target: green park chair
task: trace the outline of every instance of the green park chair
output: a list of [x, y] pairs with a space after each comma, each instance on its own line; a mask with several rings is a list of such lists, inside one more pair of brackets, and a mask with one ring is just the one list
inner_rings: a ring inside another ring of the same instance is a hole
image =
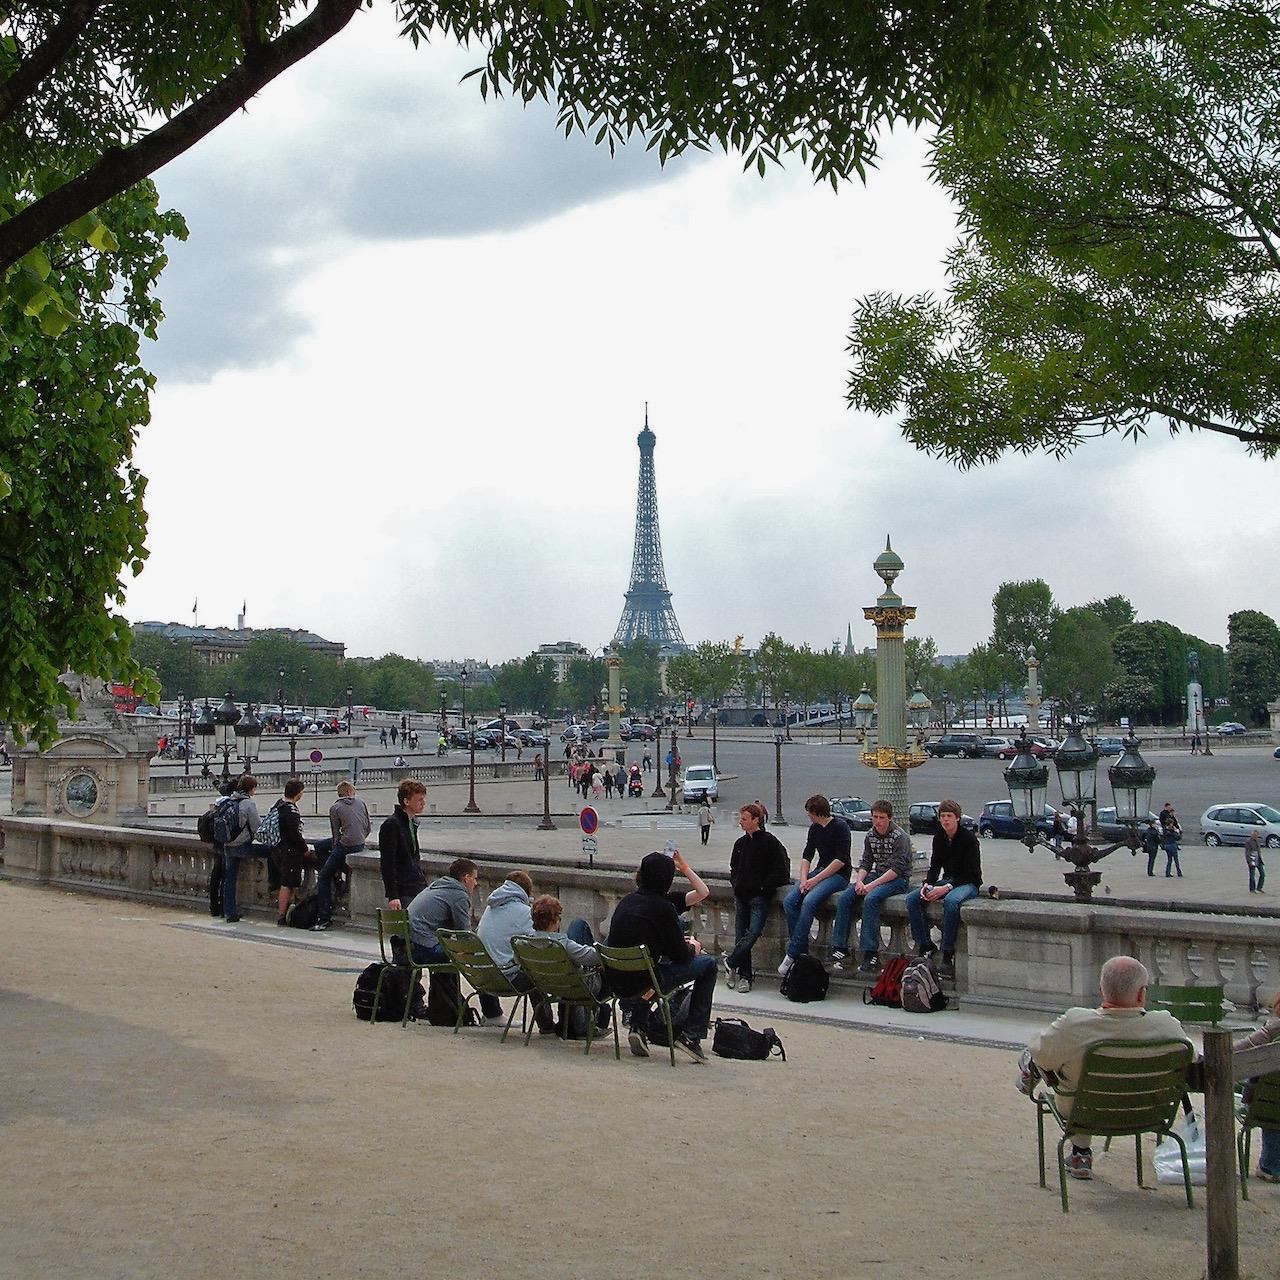
[[[550, 1007], [556, 1002], [569, 1008], [580, 1007], [587, 1011], [585, 1055], [589, 1055], [596, 1030], [596, 1016], [601, 1000], [558, 939], [544, 936], [527, 935], [512, 937], [513, 952], [523, 971], [534, 985], [538, 1005]], [[526, 1029], [525, 1042], [527, 1047], [532, 1035], [533, 1025], [531, 1021]]]
[[[627, 980], [637, 975], [645, 975], [645, 986], [652, 992], [648, 998], [658, 1002], [665, 1024], [672, 1068], [676, 1067], [675, 1047], [670, 1005], [670, 1000], [681, 988], [692, 984], [682, 984], [666, 992], [661, 989], [647, 946], [643, 944], [632, 947], [613, 947], [597, 944], [596, 949], [608, 980], [612, 974], [625, 975], [624, 985], [632, 985]], [[616, 1058], [621, 1059], [618, 1020], [618, 1006], [619, 998], [613, 989], [615, 985], [611, 980], [609, 986], [612, 1005], [611, 1015], [613, 1024]]]
[[1164, 1010], [1170, 1012], [1181, 1023], [1217, 1025], [1224, 1017], [1224, 989], [1218, 986], [1165, 986], [1153, 985], [1147, 987], [1145, 1007], [1149, 1010]]
[[517, 1010], [522, 1009], [521, 1030], [525, 1029], [529, 1008], [528, 993], [518, 990], [488, 952], [483, 943], [475, 933], [470, 931], [440, 929], [436, 931], [439, 944], [449, 958], [452, 966], [471, 987], [471, 992], [464, 998], [459, 994], [455, 1035], [461, 1029], [470, 1000], [484, 994], [500, 997], [515, 997], [501, 1039], [504, 1043]]
[[[1068, 1213], [1067, 1176], [1064, 1160], [1064, 1146], [1069, 1137], [1081, 1134], [1112, 1137], [1134, 1136], [1138, 1185], [1143, 1187], [1142, 1134], [1151, 1133], [1159, 1140], [1170, 1135], [1180, 1148], [1188, 1208], [1193, 1208], [1192, 1188], [1185, 1144], [1173, 1127], [1186, 1086], [1186, 1071], [1194, 1056], [1193, 1048], [1183, 1040], [1141, 1042], [1117, 1040], [1093, 1045], [1085, 1055], [1079, 1083], [1071, 1095], [1042, 1086], [1032, 1095], [1037, 1107], [1040, 1185], [1045, 1188], [1044, 1119], [1051, 1114], [1063, 1130], [1057, 1154], [1063, 1213]], [[1065, 1118], [1057, 1100], [1066, 1096], [1073, 1098], [1069, 1118]]]
[[1280, 1072], [1273, 1072], [1250, 1081], [1246, 1089], [1248, 1100], [1241, 1115], [1237, 1147], [1243, 1199], [1248, 1200], [1248, 1176], [1250, 1161], [1251, 1133], [1253, 1128], [1280, 1129]]
[[[413, 993], [421, 972], [452, 971], [453, 966], [447, 963], [419, 964], [413, 960], [407, 909], [376, 908], [379, 946], [383, 964], [409, 970], [408, 994], [402, 1019], [402, 1027], [406, 1027], [413, 1003]], [[386, 973], [385, 969], [380, 975], [376, 987], [370, 1024], [376, 1026], [376, 1017]], [[392, 942], [399, 937], [402, 945], [398, 947]]]

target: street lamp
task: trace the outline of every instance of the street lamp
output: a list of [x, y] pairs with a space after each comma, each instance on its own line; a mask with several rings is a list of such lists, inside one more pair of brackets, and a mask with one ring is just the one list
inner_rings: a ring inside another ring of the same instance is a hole
[[785, 719], [785, 733], [786, 741], [792, 741], [790, 728], [791, 716], [791, 700], [792, 696], [790, 690], [784, 691]]
[[1059, 851], [1036, 829], [1035, 822], [1043, 816], [1049, 770], [1046, 764], [1032, 756], [1024, 729], [1020, 737], [1019, 753], [1004, 773], [1014, 811], [1024, 824], [1023, 842], [1030, 850], [1039, 845], [1054, 849], [1055, 855], [1072, 863], [1075, 869], [1063, 875], [1078, 901], [1089, 901], [1102, 874], [1091, 867], [1120, 848], [1128, 848], [1135, 855], [1141, 844], [1138, 828], [1147, 818], [1156, 771], [1141, 758], [1138, 740], [1130, 730], [1121, 759], [1108, 769], [1118, 820], [1128, 827], [1125, 839], [1104, 847], [1090, 844], [1086, 832], [1087, 810], [1094, 810], [1093, 828], [1096, 832], [1096, 776], [1098, 752], [1075, 727], [1055, 755], [1064, 802], [1072, 811], [1076, 826], [1071, 844]]
[[505, 725], [508, 708], [506, 702], [500, 704], [500, 725], [501, 759], [505, 763], [505, 737], [506, 739]]
[[307, 712], [307, 669], [305, 665], [300, 666], [302, 685], [302, 712], [305, 716]]
[[470, 757], [470, 793], [468, 803], [465, 807], [464, 812], [471, 813], [479, 813], [480, 811], [475, 795], [475, 753], [476, 721], [473, 715], [469, 721]]
[[263, 724], [255, 713], [252, 704], [247, 704], [246, 712], [235, 724], [234, 731], [238, 749], [238, 754], [244, 766], [244, 773], [251, 774], [254, 766], [260, 754], [260, 744]]
[[550, 727], [548, 725], [543, 747], [544, 812], [538, 830], [549, 831], [557, 829], [551, 818], [549, 795], [549, 786], [551, 750]]
[[229, 791], [230, 781], [229, 761], [236, 740], [234, 728], [243, 715], [234, 702], [229, 690], [222, 703], [213, 713], [215, 747], [223, 756], [223, 766], [222, 777], [224, 789]]
[[788, 825], [785, 819], [783, 811], [782, 772], [781, 768], [782, 750], [785, 738], [781, 732], [775, 732], [774, 738], [775, 748], [775, 814], [773, 820], [773, 825], [783, 826]]
[[852, 702], [851, 717], [854, 727], [859, 730], [861, 741], [865, 743], [867, 733], [871, 727], [876, 709], [876, 702], [870, 693], [868, 685], [864, 682], [862, 689], [857, 698]]
[[670, 766], [668, 784], [669, 795], [666, 808], [670, 810], [674, 808], [676, 802], [677, 788], [677, 777], [679, 764], [678, 745], [678, 716], [673, 722], [670, 746]]
[[[655, 745], [654, 749], [656, 753], [661, 753], [663, 719], [662, 714], [662, 696], [660, 691], [657, 700], [657, 709], [654, 741]], [[662, 784], [662, 770], [659, 763], [659, 767], [655, 769], [655, 786], [649, 798], [665, 798], [665, 793]]]
[[717, 740], [718, 717], [720, 701], [718, 697], [712, 699], [711, 708], [712, 741], [713, 757], [712, 766], [718, 771]]
[[942, 706], [941, 723], [943, 732], [946, 732], [948, 728], [948, 709], [949, 695], [948, 690], [944, 687], [940, 692]]
[[686, 689], [685, 695], [686, 715], [686, 738], [693, 738], [693, 696], [691, 690]]
[[929, 715], [933, 705], [918, 682], [916, 688], [907, 704], [908, 720], [915, 729], [923, 730], [928, 727]]
[[347, 720], [347, 731], [349, 735], [353, 730], [353, 690], [351, 686], [346, 687], [346, 694], [348, 715]]
[[210, 777], [209, 761], [216, 755], [216, 726], [207, 696], [199, 718], [191, 729], [196, 740], [197, 754], [202, 761], [201, 777]]

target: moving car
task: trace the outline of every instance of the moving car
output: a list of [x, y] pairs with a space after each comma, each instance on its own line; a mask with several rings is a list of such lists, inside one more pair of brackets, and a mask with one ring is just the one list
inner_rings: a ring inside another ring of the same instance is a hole
[[936, 758], [943, 758], [954, 756], [968, 758], [980, 758], [985, 754], [982, 735], [974, 733], [950, 733], [942, 735], [937, 741], [926, 742], [924, 747], [926, 754]]
[[1217, 732], [1221, 736], [1235, 736], [1244, 735], [1247, 731], [1246, 726], [1238, 722], [1225, 722], [1215, 727]]
[[708, 795], [713, 802], [718, 801], [718, 779], [714, 767], [710, 765], [689, 765], [685, 771], [683, 783], [683, 801], [687, 803], [701, 801], [703, 794]]
[[1251, 832], [1256, 832], [1263, 843], [1270, 848], [1280, 847], [1280, 811], [1265, 804], [1236, 802], [1211, 806], [1200, 818], [1200, 834], [1206, 845], [1213, 846], [1224, 844], [1243, 845]]
[[867, 831], [871, 830], [871, 821], [870, 802], [858, 797], [845, 797], [843, 798], [833, 798], [829, 801], [832, 814], [842, 818], [852, 830]]
[[[908, 816], [909, 833], [933, 835], [940, 830], [938, 819], [938, 806], [940, 801], [918, 803], [910, 805]], [[975, 833], [978, 829], [978, 822], [968, 815], [961, 815], [961, 826]]]

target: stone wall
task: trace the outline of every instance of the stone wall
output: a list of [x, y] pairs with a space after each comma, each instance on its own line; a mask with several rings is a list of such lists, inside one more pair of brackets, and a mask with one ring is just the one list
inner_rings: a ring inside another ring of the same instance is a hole
[[[1224, 985], [1227, 998], [1249, 1013], [1273, 996], [1280, 982], [1280, 919], [1125, 908], [1094, 902], [975, 899], [965, 906], [957, 954], [957, 990], [962, 1008], [983, 1007], [1055, 1013], [1073, 1004], [1094, 1004], [1100, 964], [1111, 955], [1128, 952], [1142, 959], [1158, 983]], [[190, 835], [29, 818], [0, 817], [0, 850], [7, 879], [207, 911], [211, 850]], [[617, 901], [635, 886], [632, 873], [532, 859], [524, 862], [538, 893], [554, 893], [565, 905], [565, 919], [585, 918], [600, 937]], [[691, 911], [693, 928], [706, 950], [719, 956], [732, 948], [734, 927], [733, 897], [725, 876], [707, 876], [711, 896]], [[373, 930], [376, 910], [384, 901], [376, 852], [350, 857], [352, 875], [348, 924], [360, 930]], [[274, 917], [275, 907], [266, 890], [264, 862], [249, 859], [241, 871], [238, 896], [243, 913]], [[780, 904], [755, 950], [756, 973], [766, 975], [780, 962], [786, 940]], [[894, 898], [882, 906], [883, 948], [889, 953], [911, 950], [902, 898]], [[479, 902], [500, 882], [510, 863], [474, 856], [481, 869]], [[428, 879], [443, 873], [456, 854], [445, 850], [424, 850]], [[825, 960], [832, 912], [829, 905], [817, 923], [813, 949]], [[940, 924], [939, 908], [929, 913]]]

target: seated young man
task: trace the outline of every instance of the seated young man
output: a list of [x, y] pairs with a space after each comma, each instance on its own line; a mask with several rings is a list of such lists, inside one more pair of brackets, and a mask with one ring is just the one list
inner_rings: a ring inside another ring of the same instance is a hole
[[[620, 900], [611, 916], [608, 946], [617, 947], [647, 946], [659, 984], [667, 992], [692, 981], [693, 986], [687, 1025], [677, 1036], [677, 1046], [700, 1064], [709, 1060], [700, 1043], [708, 1032], [716, 978], [716, 961], [704, 953], [698, 940], [686, 938], [678, 913], [706, 897], [708, 888], [675, 849], [672, 857], [659, 851], [645, 855], [636, 874], [637, 890]], [[634, 997], [626, 1002], [631, 1052], [637, 1056], [649, 1057], [647, 1034], [648, 1004], [642, 999], [648, 984], [645, 975], [614, 975], [615, 989], [620, 997]], [[677, 870], [684, 874], [692, 887], [686, 894], [670, 890]]]
[[[552, 895], [541, 895], [532, 902], [531, 913], [534, 932], [547, 935], [560, 943], [582, 975], [585, 985], [598, 997], [605, 996], [606, 986], [599, 958], [594, 946], [594, 937], [589, 923], [583, 919], [573, 919], [565, 931], [561, 932], [563, 909], [559, 900]], [[611, 1006], [606, 999], [597, 1006], [596, 1028], [602, 1032], [609, 1027]], [[552, 1028], [563, 1033], [564, 1026]]]
[[785, 897], [783, 902], [789, 937], [786, 953], [778, 971], [785, 978], [798, 956], [808, 952], [812, 924], [819, 905], [829, 897], [849, 889], [851, 833], [843, 819], [832, 815], [827, 797], [813, 794], [805, 803], [805, 810], [811, 821], [805, 847], [801, 857], [799, 877]]
[[954, 799], [945, 799], [939, 805], [939, 831], [934, 835], [931, 861], [925, 884], [907, 894], [906, 904], [912, 935], [922, 957], [935, 951], [925, 913], [924, 904], [942, 900], [943, 912], [941, 974], [954, 977], [956, 940], [958, 933], [961, 906], [980, 891], [982, 881], [980, 847], [976, 835], [961, 825], [962, 809]]
[[835, 968], [841, 969], [847, 956], [853, 915], [860, 901], [861, 924], [859, 941], [862, 959], [857, 972], [871, 975], [879, 969], [880, 922], [879, 908], [884, 899], [908, 892], [911, 867], [911, 845], [907, 833], [893, 822], [893, 806], [888, 800], [878, 799], [871, 804], [872, 829], [865, 836], [863, 854], [852, 885], [838, 899], [836, 916], [832, 932], [832, 956]]
[[[412, 957], [419, 964], [447, 964], [448, 957], [439, 944], [436, 931], [440, 929], [469, 930], [472, 924], [471, 896], [478, 884], [479, 868], [470, 859], [458, 858], [451, 864], [445, 876], [436, 879], [414, 897], [408, 908]], [[429, 1006], [433, 1013], [431, 1021], [446, 1024], [453, 1020], [461, 997], [457, 972], [436, 971], [431, 974]], [[488, 1016], [496, 1016], [501, 1010], [500, 1004], [491, 996], [481, 1010]]]

